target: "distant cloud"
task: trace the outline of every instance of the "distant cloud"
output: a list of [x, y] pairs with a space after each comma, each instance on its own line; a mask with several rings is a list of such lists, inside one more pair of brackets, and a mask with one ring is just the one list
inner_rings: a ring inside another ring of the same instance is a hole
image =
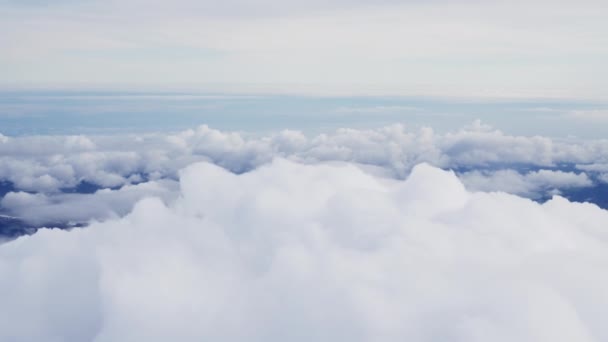
[[27, 223], [36, 226], [55, 223], [73, 223], [86, 224], [94, 220], [100, 221], [123, 216], [129, 213], [137, 201], [149, 197], [156, 197], [161, 198], [168, 202], [174, 199], [177, 195], [177, 186], [175, 181], [167, 180], [151, 181], [135, 185], [126, 185], [117, 190], [101, 189], [91, 194], [68, 193], [64, 194], [46, 194], [40, 193], [34, 194], [23, 192], [10, 192], [0, 200], [0, 208], [10, 212]]
[[580, 170], [601, 171], [597, 165], [608, 164], [608, 140], [563, 141], [539, 136], [528, 137], [507, 135], [477, 121], [473, 125], [457, 131], [439, 134], [430, 128], [410, 129], [400, 124], [369, 130], [339, 129], [333, 133], [308, 137], [299, 131], [287, 130], [262, 136], [216, 130], [205, 126], [172, 134], [156, 134], [97, 136], [44, 136], [4, 137], [0, 141], [0, 180], [10, 181], [20, 190], [40, 192], [52, 192], [76, 186], [84, 180], [107, 188], [142, 182], [142, 176], [147, 179], [176, 178], [178, 170], [198, 161], [209, 161], [235, 172], [244, 172], [265, 164], [278, 157], [309, 163], [343, 161], [380, 167], [398, 178], [404, 178], [415, 164], [426, 162], [444, 168], [462, 169], [481, 167], [510, 168], [525, 164], [540, 167], [551, 167], [563, 163], [576, 164]]
[[[235, 173], [247, 172], [268, 164], [278, 157], [308, 164], [332, 164], [348, 162], [370, 174], [387, 179], [402, 179], [408, 176], [412, 168], [421, 163], [427, 163], [446, 169], [454, 169], [467, 187], [474, 191], [502, 191], [539, 200], [572, 189], [587, 188], [605, 180], [608, 173], [608, 141], [599, 140], [577, 141], [562, 141], [539, 136], [531, 137], [507, 135], [478, 121], [460, 130], [439, 135], [430, 128], [408, 129], [404, 124], [369, 130], [339, 129], [332, 133], [307, 136], [298, 131], [288, 130], [261, 135], [216, 130], [205, 126], [172, 134], [155, 134], [99, 136], [40, 136], [4, 137], [0, 142], [0, 182], [10, 182], [9, 192], [0, 201], [0, 212], [19, 217], [29, 223], [37, 225], [58, 222], [86, 222], [125, 216], [138, 200], [151, 196], [159, 196], [169, 203], [178, 196], [175, 182], [181, 170], [194, 163], [204, 161], [213, 163]], [[90, 184], [102, 190], [88, 194], [65, 193], [74, 191], [84, 184]], [[556, 170], [563, 164], [569, 165], [570, 171]]]
[[534, 171], [522, 174], [514, 170], [506, 169], [508, 170], [489, 171], [485, 172], [476, 170], [463, 173], [459, 175], [460, 179], [464, 182], [468, 189], [476, 191], [501, 191], [537, 199], [550, 193], [557, 191], [574, 188], [590, 187], [594, 185], [593, 181], [584, 173], [565, 172], [561, 171], [545, 170]]
[[599, 172], [608, 172], [608, 163], [592, 163], [590, 164], [582, 164], [576, 165], [576, 168], [580, 170], [586, 171]]

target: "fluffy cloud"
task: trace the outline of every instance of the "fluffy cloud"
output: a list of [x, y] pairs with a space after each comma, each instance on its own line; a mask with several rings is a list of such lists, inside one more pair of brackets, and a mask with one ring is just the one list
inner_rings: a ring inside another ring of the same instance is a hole
[[596, 341], [608, 339], [608, 331], [602, 318], [608, 313], [608, 278], [604, 271], [608, 263], [608, 212], [589, 204], [577, 204], [558, 197], [544, 204], [502, 193], [468, 193], [455, 174], [423, 164], [416, 167], [405, 181], [375, 177], [350, 164], [308, 165], [278, 160], [240, 176], [208, 163], [195, 164], [181, 172], [179, 197], [169, 205], [157, 198], [144, 199], [128, 216], [72, 231], [43, 230], [0, 246], [0, 339], [14, 341], [191, 341], [210, 340], [289, 341], [332, 340], [375, 341], [411, 340], [492, 341]]
[[82, 181], [92, 182], [103, 187], [114, 187], [141, 182], [145, 178], [176, 178], [178, 170], [198, 161], [210, 161], [237, 173], [248, 171], [279, 157], [309, 163], [332, 161], [345, 161], [382, 167], [397, 178], [404, 178], [415, 164], [426, 162], [444, 168], [502, 167], [523, 164], [544, 167], [563, 163], [578, 164], [581, 169], [590, 164], [608, 163], [608, 141], [561, 141], [543, 137], [510, 136], [477, 122], [457, 132], [437, 134], [431, 128], [409, 129], [401, 124], [370, 130], [340, 129], [333, 133], [308, 137], [300, 132], [288, 130], [264, 136], [252, 136], [243, 133], [218, 131], [204, 126], [170, 135], [158, 134], [110, 136], [65, 136], [13, 137], [0, 140], [0, 179], [13, 182], [20, 191], [51, 192], [75, 186]]
[[565, 172], [561, 171], [545, 170], [534, 171], [522, 174], [514, 170], [510, 170], [487, 171], [486, 172], [477, 170], [463, 173], [459, 176], [468, 189], [480, 191], [501, 191], [533, 198], [537, 198], [544, 195], [548, 192], [557, 192], [561, 189], [588, 187], [593, 186], [593, 181], [584, 173]]
[[[50, 224], [54, 222], [87, 222], [92, 219], [101, 220], [127, 214], [138, 199], [151, 195], [168, 199], [177, 197], [174, 184], [180, 170], [195, 162], [209, 161], [236, 173], [248, 172], [279, 157], [308, 164], [350, 162], [369, 173], [387, 178], [404, 179], [414, 165], [424, 162], [446, 169], [458, 170], [466, 186], [472, 190], [503, 191], [537, 199], [572, 188], [589, 186], [606, 180], [605, 167], [608, 163], [608, 141], [563, 141], [542, 137], [509, 136], [478, 121], [458, 131], [438, 135], [431, 128], [409, 129], [402, 124], [367, 130], [340, 129], [332, 133], [308, 137], [301, 132], [288, 130], [266, 135], [254, 135], [238, 132], [224, 132], [204, 126], [172, 134], [157, 134], [98, 136], [45, 136], [3, 137], [0, 141], [0, 181], [10, 182], [9, 192], [0, 202], [0, 213], [17, 216], [33, 225]], [[92, 194], [63, 194], [90, 182], [103, 190]], [[578, 174], [541, 168], [559, 168], [563, 163], [585, 172]], [[531, 167], [538, 171], [530, 172], [524, 170]]]

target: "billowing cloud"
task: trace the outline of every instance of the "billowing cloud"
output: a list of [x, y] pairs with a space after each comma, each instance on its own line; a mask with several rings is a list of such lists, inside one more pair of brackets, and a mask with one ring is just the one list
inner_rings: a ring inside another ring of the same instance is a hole
[[119, 187], [126, 184], [138, 183], [146, 179], [175, 178], [179, 170], [196, 161], [210, 161], [235, 172], [245, 172], [279, 157], [309, 163], [332, 161], [345, 161], [382, 167], [399, 179], [405, 177], [414, 165], [425, 162], [444, 168], [507, 167], [515, 165], [531, 165], [539, 167], [553, 167], [562, 163], [575, 164], [581, 170], [590, 170], [608, 162], [608, 140], [564, 141], [538, 136], [511, 136], [475, 121], [471, 126], [458, 131], [440, 134], [427, 127], [414, 129], [399, 124], [377, 129], [340, 129], [332, 133], [309, 137], [300, 132], [288, 130], [260, 136], [236, 132], [219, 131], [205, 126], [168, 135], [157, 134], [103, 136], [47, 136], [7, 137], [0, 141], [0, 180], [12, 181], [18, 190], [51, 192], [76, 186], [84, 180], [104, 187]]
[[180, 173], [180, 197], [170, 205], [155, 197], [142, 200], [128, 216], [72, 231], [43, 230], [0, 246], [0, 340], [14, 341], [198, 341], [202, 340], [295, 341], [392, 341], [396, 340], [505, 341], [599, 341], [608, 339], [608, 330], [602, 318], [608, 313], [608, 278], [604, 271], [608, 263], [608, 212], [589, 204], [577, 204], [558, 197], [544, 204], [502, 193], [468, 193], [455, 174], [423, 164], [416, 167], [405, 181], [375, 177], [348, 163], [329, 165], [305, 165], [281, 159], [239, 176], [209, 163], [194, 164]]
[[[608, 142], [604, 140], [564, 141], [537, 136], [532, 137], [508, 135], [478, 122], [460, 130], [439, 135], [430, 128], [410, 129], [402, 124], [375, 129], [340, 129], [332, 133], [307, 136], [298, 131], [286, 130], [265, 135], [220, 131], [204, 126], [171, 134], [156, 134], [97, 136], [42, 136], [4, 137], [0, 142], [0, 181], [10, 185], [0, 203], [2, 213], [17, 216], [34, 225], [58, 222], [87, 222], [92, 219], [102, 220], [127, 214], [138, 199], [152, 195], [168, 199], [177, 197], [174, 184], [180, 170], [195, 162], [208, 161], [236, 173], [248, 172], [277, 158], [283, 158], [307, 164], [349, 162], [371, 174], [392, 179], [404, 179], [415, 165], [424, 162], [446, 169], [455, 169], [470, 190], [503, 191], [537, 199], [569, 189], [588, 187], [605, 180], [605, 167], [608, 163]], [[558, 171], [562, 164], [570, 165], [570, 170]], [[84, 187], [87, 193], [74, 194]]]

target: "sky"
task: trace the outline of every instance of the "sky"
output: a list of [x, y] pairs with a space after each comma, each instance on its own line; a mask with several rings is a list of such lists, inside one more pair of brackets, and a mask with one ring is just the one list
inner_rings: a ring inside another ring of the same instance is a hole
[[25, 1], [1, 0], [0, 5], [0, 51], [0, 86], [11, 88], [86, 87], [112, 89], [192, 89], [215, 92], [312, 94], [317, 95], [366, 95], [516, 98], [547, 98], [605, 100], [608, 93], [608, 69], [604, 66], [608, 55], [607, 2], [594, 0], [570, 1], [399, 1], [387, 0], [374, 2], [354, 0], [308, 1], [191, 1], [93, 0]]
[[608, 103], [599, 101], [564, 100], [560, 99], [485, 99], [418, 97], [348, 96], [258, 95], [204, 93], [198, 92], [92, 91], [82, 90], [64, 91], [0, 91], [0, 133], [8, 136], [84, 134], [116, 134], [154, 132], [175, 133], [205, 124], [217, 129], [267, 135], [285, 129], [298, 130], [310, 136], [334, 131], [344, 127], [366, 129], [401, 123], [413, 128], [426, 126], [442, 133], [457, 130], [478, 120], [513, 135], [540, 135], [557, 138], [600, 139], [608, 135]]
[[478, 121], [457, 130], [441, 133], [431, 127], [419, 127], [397, 124], [376, 128], [342, 128], [329, 133], [307, 135], [299, 130], [275, 130], [270, 133], [260, 134], [215, 129], [206, 125], [173, 133], [126, 132], [109, 135], [104, 134], [0, 136], [0, 213], [23, 220], [35, 226], [77, 223], [86, 225], [90, 220], [104, 220], [125, 216], [142, 198], [159, 197], [171, 204], [179, 196], [180, 171], [194, 163], [205, 162], [217, 165], [235, 174], [249, 173], [278, 159], [309, 165], [326, 164], [349, 164], [385, 181], [406, 179], [416, 165], [426, 163], [454, 172], [469, 191], [495, 192], [500, 191], [543, 202], [555, 195], [561, 195], [574, 201], [586, 201], [608, 209], [608, 139], [560, 139], [541, 136], [511, 135]]

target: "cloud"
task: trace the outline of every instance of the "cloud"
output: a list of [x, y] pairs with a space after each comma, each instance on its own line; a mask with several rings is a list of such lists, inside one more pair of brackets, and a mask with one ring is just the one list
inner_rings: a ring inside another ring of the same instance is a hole
[[604, 173], [600, 175], [599, 174], [598, 179], [601, 181], [605, 183], [608, 183], [608, 173]]
[[580, 170], [594, 172], [608, 172], [608, 163], [593, 163], [589, 164], [582, 164], [576, 165], [576, 168]]
[[34, 194], [23, 192], [9, 192], [0, 201], [0, 207], [23, 220], [27, 223], [36, 226], [61, 223], [74, 223], [85, 224], [92, 220], [105, 220], [122, 216], [130, 212], [136, 202], [144, 198], [152, 196], [162, 198], [168, 202], [172, 201], [177, 194], [176, 181], [166, 180], [159, 180], [142, 183], [135, 185], [126, 185], [117, 190], [107, 189], [101, 189], [91, 194], [48, 194], [38, 193]]
[[[339, 129], [332, 133], [307, 136], [298, 131], [288, 130], [260, 135], [216, 130], [206, 126], [171, 134], [153, 134], [101, 136], [36, 136], [8, 137], [0, 142], [0, 182], [6, 185], [0, 201], [0, 213], [15, 216], [32, 226], [50, 226], [74, 223], [86, 224], [92, 220], [105, 220], [126, 215], [140, 199], [155, 195], [170, 203], [179, 195], [175, 185], [180, 170], [196, 162], [210, 162], [236, 173], [249, 172], [280, 158], [307, 164], [338, 164], [347, 162], [372, 175], [386, 179], [405, 179], [416, 164], [423, 163], [454, 170], [471, 191], [502, 191], [542, 201], [554, 194], [568, 194], [569, 190], [592, 187], [606, 180], [603, 164], [608, 164], [608, 143], [602, 140], [575, 140], [563, 141], [538, 136], [532, 137], [507, 135], [477, 121], [461, 130], [440, 134], [427, 127], [411, 129], [403, 125], [394, 125], [376, 129]], [[605, 207], [596, 197], [579, 196], [577, 200], [591, 201]], [[585, 172], [573, 173], [574, 168]]]
[[220, 83], [227, 89], [254, 92], [294, 92], [302, 94], [417, 95], [500, 97], [552, 97], [605, 99], [605, 73], [602, 62], [606, 58], [604, 3], [596, 0], [551, 2], [544, 0], [527, 1], [514, 6], [498, 1], [430, 1], [384, 1], [371, 3], [362, 1], [229, 1], [225, 2], [181, 0], [172, 2], [131, 0], [97, 1], [62, 1], [62, 5], [24, 6], [0, 4], [0, 13], [5, 19], [0, 24], [0, 30], [8, 33], [0, 41], [4, 80], [10, 84], [52, 84], [71, 85], [80, 89], [83, 83], [95, 85], [129, 85], [136, 79], [140, 86], [183, 86], [204, 81], [216, 93]]
[[563, 163], [586, 165], [608, 163], [608, 140], [564, 141], [538, 136], [512, 136], [478, 122], [457, 131], [440, 134], [427, 127], [416, 129], [399, 124], [376, 129], [340, 129], [332, 133], [307, 136], [298, 131], [289, 130], [263, 135], [252, 135], [239, 132], [221, 131], [205, 126], [172, 134], [157, 134], [98, 136], [42, 136], [8, 137], [0, 142], [0, 179], [12, 181], [19, 190], [52, 192], [63, 188], [76, 186], [80, 181], [87, 181], [106, 187], [116, 187], [141, 181], [141, 176], [156, 178], [175, 178], [179, 170], [196, 161], [211, 161], [234, 172], [245, 172], [279, 157], [305, 162], [346, 161], [385, 168], [397, 177], [405, 177], [414, 165], [423, 162], [446, 168], [501, 166], [523, 164], [547, 167]]
[[593, 181], [584, 173], [580, 173], [546, 170], [541, 170], [528, 172], [523, 174], [515, 170], [507, 169], [508, 170], [488, 171], [482, 171], [476, 170], [462, 173], [458, 175], [468, 189], [475, 191], [501, 191], [522, 196], [538, 199], [552, 192], [560, 193], [560, 190], [575, 188], [590, 187], [594, 185]]
[[209, 163], [197, 163], [180, 172], [180, 197], [169, 206], [156, 197], [142, 200], [128, 216], [72, 231], [43, 230], [0, 246], [0, 339], [14, 341], [191, 341], [210, 340], [289, 341], [332, 340], [373, 341], [412, 340], [491, 341], [588, 341], [608, 339], [608, 332], [602, 319], [606, 315], [608, 278], [603, 271], [608, 260], [607, 236], [608, 212], [589, 204], [575, 204], [557, 196], [543, 205], [505, 193], [468, 193], [455, 174], [423, 164], [416, 167], [405, 181], [375, 177], [346, 162], [338, 165], [305, 165], [280, 159], [239, 176]]

